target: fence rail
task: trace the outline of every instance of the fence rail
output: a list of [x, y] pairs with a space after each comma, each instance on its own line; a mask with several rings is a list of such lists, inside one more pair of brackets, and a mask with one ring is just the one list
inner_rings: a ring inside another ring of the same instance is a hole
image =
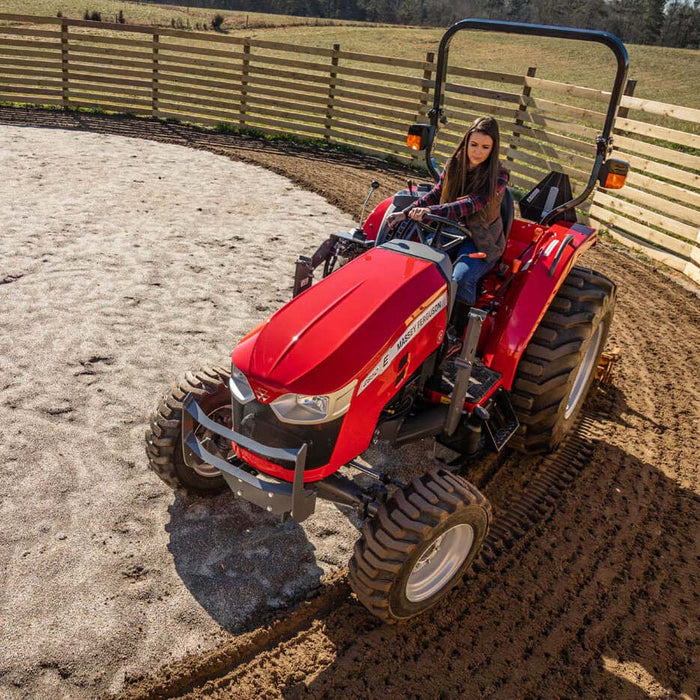
[[[349, 145], [373, 155], [416, 164], [417, 156], [407, 154], [403, 140], [407, 124], [424, 118], [431, 104], [436, 59], [431, 51], [421, 60], [362, 54], [342, 49], [304, 46], [211, 33], [0, 13], [0, 101], [72, 108], [87, 107], [214, 126], [222, 124], [276, 134], [295, 133], [332, 143]], [[618, 192], [597, 191], [580, 212], [607, 230], [615, 239], [700, 281], [700, 110], [635, 98], [633, 81], [629, 81], [614, 128], [614, 151], [632, 164], [627, 187]], [[586, 183], [609, 92], [539, 78], [533, 65], [524, 76], [452, 65], [445, 80], [444, 105], [450, 121], [441, 129], [434, 148], [437, 157], [447, 158], [473, 118], [487, 113], [498, 117], [502, 136], [501, 157], [508, 161], [514, 185], [528, 190], [551, 169], [569, 174], [575, 191]]]

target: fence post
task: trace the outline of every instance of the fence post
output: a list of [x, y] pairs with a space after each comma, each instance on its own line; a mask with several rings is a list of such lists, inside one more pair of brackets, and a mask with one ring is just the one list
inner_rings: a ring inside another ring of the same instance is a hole
[[154, 32], [153, 35], [152, 58], [153, 62], [152, 71], [152, 117], [159, 117], [159, 112], [158, 102], [159, 98], [159, 36], [158, 32]]
[[[435, 53], [430, 51], [426, 53], [425, 63], [428, 64], [423, 71], [423, 77], [424, 85], [422, 85], [419, 95], [419, 106], [417, 112], [417, 117], [416, 121], [420, 122], [424, 121], [428, 110], [430, 88], [432, 75], [434, 68], [434, 63]], [[411, 151], [411, 163], [414, 164], [419, 158], [416, 152]]]
[[[520, 94], [521, 98], [522, 98], [518, 107], [518, 113], [515, 119], [515, 127], [522, 126], [525, 122], [520, 116], [524, 116], [527, 111], [527, 100], [523, 98], [529, 97], [532, 92], [532, 88], [528, 85], [526, 81]], [[513, 131], [513, 139], [507, 147], [517, 152], [518, 148], [518, 142], [520, 139], [520, 135], [517, 131]], [[534, 78], [537, 71], [537, 66], [530, 66], [527, 70], [526, 76], [529, 78]], [[505, 159], [515, 163], [515, 158], [508, 154]]]
[[[623, 92], [623, 96], [633, 96], [636, 86], [638, 80], [628, 79], [625, 88]], [[617, 116], [623, 118], [627, 118], [629, 112], [629, 108], [622, 106], [618, 109]]]
[[242, 86], [240, 104], [240, 108], [239, 125], [244, 126], [246, 122], [247, 102], [247, 91], [248, 83], [251, 47], [250, 44], [250, 39], [246, 37], [243, 44], [242, 75], [241, 80]]
[[[518, 113], [515, 120], [515, 127], [523, 126], [524, 120], [521, 118], [527, 110], [527, 102], [526, 98], [530, 97], [532, 88], [525, 83], [521, 92], [521, 101], [518, 108]], [[512, 139], [508, 149], [517, 150], [517, 145], [521, 135], [515, 130], [512, 135]], [[526, 75], [528, 77], [535, 77], [536, 71], [536, 67], [530, 67], [528, 69]], [[510, 154], [506, 156], [507, 161], [516, 162]]]
[[324, 126], [324, 139], [330, 143], [331, 139], [332, 123], [335, 100], [337, 72], [339, 61], [340, 44], [334, 44], [331, 59], [329, 87]]
[[68, 25], [65, 19], [61, 19], [61, 57], [62, 79], [62, 108], [66, 110], [69, 106], [69, 60], [68, 29]]
[[[624, 96], [632, 96], [636, 87], [637, 81], [633, 79], [628, 79], [625, 86], [623, 93]], [[622, 106], [618, 108], [616, 117], [627, 118], [629, 112], [629, 108]], [[590, 203], [597, 204], [596, 196], [600, 190], [596, 187], [594, 190], [590, 199]], [[622, 194], [618, 191], [611, 191], [604, 194], [616, 198]], [[614, 149], [614, 144], [615, 122], [613, 122], [613, 127], [611, 135], [612, 139], [612, 146]]]

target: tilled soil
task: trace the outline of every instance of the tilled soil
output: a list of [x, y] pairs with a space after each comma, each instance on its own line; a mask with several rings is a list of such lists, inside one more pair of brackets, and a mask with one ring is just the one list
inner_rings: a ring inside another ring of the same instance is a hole
[[[129, 696], [152, 696], [187, 693], [227, 697], [393, 697], [411, 695], [429, 697], [697, 697], [700, 693], [699, 595], [700, 567], [700, 506], [697, 451], [700, 422], [700, 306], [695, 289], [603, 242], [585, 256], [584, 262], [610, 277], [618, 286], [618, 300], [610, 341], [623, 350], [610, 393], [612, 411], [589, 464], [567, 489], [552, 510], [506, 554], [458, 588], [428, 615], [393, 627], [380, 625], [350, 596], [341, 573], [316, 598], [267, 626], [227, 640], [212, 652], [187, 658], [147, 678], [134, 678], [123, 690]], [[179, 143], [269, 167], [355, 215], [373, 177], [382, 180], [382, 195], [403, 185], [405, 174], [370, 160], [288, 146], [271, 146], [180, 126], [72, 115], [14, 111], [0, 114], [3, 121], [22, 120]], [[498, 514], [505, 510], [539, 462], [511, 456], [503, 459], [485, 489]], [[367, 169], [384, 170], [379, 177]]]

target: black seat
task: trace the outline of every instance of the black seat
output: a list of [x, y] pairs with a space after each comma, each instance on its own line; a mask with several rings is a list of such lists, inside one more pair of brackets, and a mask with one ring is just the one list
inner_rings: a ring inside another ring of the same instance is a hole
[[507, 240], [514, 218], [514, 200], [509, 188], [506, 187], [500, 209], [500, 214], [503, 224], [505, 240]]

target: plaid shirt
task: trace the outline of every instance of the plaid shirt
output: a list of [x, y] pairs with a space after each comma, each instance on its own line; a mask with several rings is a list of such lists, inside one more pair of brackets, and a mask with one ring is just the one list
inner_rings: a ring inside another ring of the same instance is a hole
[[[485, 207], [488, 203], [488, 197], [478, 194], [468, 194], [453, 202], [440, 204], [441, 192], [446, 170], [443, 169], [440, 178], [431, 191], [427, 193], [403, 210], [405, 214], [412, 209], [427, 207], [431, 214], [447, 218], [457, 222], [461, 220], [465, 220]], [[498, 175], [496, 192], [498, 196], [502, 196], [509, 181], [509, 173], [505, 170], [501, 170]]]

